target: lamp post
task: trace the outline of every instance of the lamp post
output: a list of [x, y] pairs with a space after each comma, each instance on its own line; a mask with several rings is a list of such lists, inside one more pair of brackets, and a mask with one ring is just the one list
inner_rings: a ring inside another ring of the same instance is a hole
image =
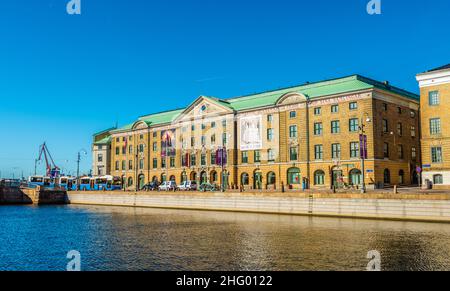
[[80, 170], [81, 154], [87, 155], [87, 151], [83, 149], [82, 149], [78, 151], [77, 158], [77, 190], [79, 190], [79, 186]]
[[362, 181], [361, 193], [364, 193], [363, 194], [367, 192], [365, 180], [365, 161], [367, 153], [367, 137], [365, 134], [365, 126], [366, 126], [365, 122], [370, 123], [371, 119], [368, 113], [364, 113], [362, 117], [361, 118], [361, 123], [359, 127], [360, 133], [360, 151], [361, 161]]

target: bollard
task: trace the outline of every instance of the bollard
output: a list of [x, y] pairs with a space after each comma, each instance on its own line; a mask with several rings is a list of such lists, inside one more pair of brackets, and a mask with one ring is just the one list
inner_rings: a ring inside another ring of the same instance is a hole
[[394, 194], [398, 194], [398, 192], [397, 185], [394, 185]]

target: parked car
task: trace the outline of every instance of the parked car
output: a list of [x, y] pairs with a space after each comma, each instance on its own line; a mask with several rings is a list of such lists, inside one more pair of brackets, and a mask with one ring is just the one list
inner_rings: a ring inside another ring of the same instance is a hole
[[186, 181], [184, 182], [178, 186], [178, 190], [183, 191], [193, 191], [197, 190], [197, 185], [196, 181]]
[[159, 185], [160, 186], [159, 182], [155, 181], [153, 182], [151, 182], [145, 185], [141, 188], [141, 190], [146, 191], [154, 191], [158, 190]]
[[218, 191], [221, 189], [215, 184], [205, 183], [201, 185], [200, 184], [199, 191], [204, 192], [209, 191], [211, 192]]
[[177, 189], [178, 188], [175, 182], [173, 181], [167, 181], [165, 182], [164, 182], [158, 187], [159, 191], [172, 191]]

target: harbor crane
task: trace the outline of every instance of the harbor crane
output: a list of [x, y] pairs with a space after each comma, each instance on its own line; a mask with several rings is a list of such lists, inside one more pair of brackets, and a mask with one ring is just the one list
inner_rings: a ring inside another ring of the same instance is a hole
[[46, 165], [46, 176], [54, 178], [59, 176], [60, 174], [60, 169], [55, 163], [45, 142], [40, 146], [39, 155], [37, 161], [41, 161], [42, 160], [42, 156], [44, 156]]

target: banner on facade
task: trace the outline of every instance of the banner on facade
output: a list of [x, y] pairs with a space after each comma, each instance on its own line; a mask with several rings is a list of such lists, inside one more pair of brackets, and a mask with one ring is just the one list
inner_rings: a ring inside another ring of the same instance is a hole
[[257, 116], [242, 117], [240, 120], [240, 151], [257, 150], [262, 150], [262, 116], [259, 115]]
[[161, 156], [164, 157], [175, 157], [176, 155], [176, 144], [175, 133], [175, 129], [170, 129], [172, 130], [166, 130], [162, 132], [161, 141]]
[[368, 159], [368, 152], [367, 139], [367, 135], [360, 134], [360, 158], [363, 159]]

